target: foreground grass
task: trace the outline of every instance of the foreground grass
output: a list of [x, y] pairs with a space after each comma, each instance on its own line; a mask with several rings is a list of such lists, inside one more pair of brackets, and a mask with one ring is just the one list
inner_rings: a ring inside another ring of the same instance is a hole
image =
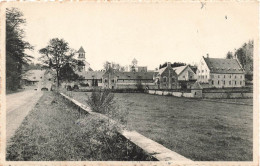
[[7, 148], [7, 155], [6, 160], [17, 161], [59, 161], [102, 160], [153, 160], [141, 150], [134, 146], [123, 138], [114, 133], [110, 140], [105, 134], [111, 134], [110, 130], [99, 131], [105, 128], [104, 127], [105, 123], [103, 119], [98, 118], [93, 115], [83, 115], [78, 113], [77, 109], [67, 104], [64, 99], [52, 92], [45, 92], [44, 94], [35, 107], [25, 119], [20, 127], [19, 127]]
[[[253, 153], [253, 134], [253, 119], [253, 106], [209, 102], [200, 100], [163, 96], [133, 93], [115, 93], [116, 105], [119, 109], [125, 110], [129, 112], [127, 119], [127, 128], [135, 130], [149, 138], [184, 156], [194, 160], [207, 161], [252, 161]], [[75, 92], [71, 94], [78, 101], [85, 103], [85, 99], [82, 97], [87, 94], [80, 92]]]

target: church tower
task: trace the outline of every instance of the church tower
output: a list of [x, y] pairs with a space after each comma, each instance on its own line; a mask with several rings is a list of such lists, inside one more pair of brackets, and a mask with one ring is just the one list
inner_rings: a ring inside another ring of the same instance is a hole
[[77, 52], [78, 70], [79, 72], [88, 71], [90, 67], [90, 65], [87, 61], [86, 63], [85, 57], [85, 53], [86, 53], [82, 46], [81, 46], [79, 50]]

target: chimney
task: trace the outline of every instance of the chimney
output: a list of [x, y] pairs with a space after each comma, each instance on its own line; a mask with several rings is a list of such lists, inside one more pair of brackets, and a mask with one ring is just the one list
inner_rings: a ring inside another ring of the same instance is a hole
[[209, 58], [209, 54], [207, 52], [207, 58]]
[[171, 62], [167, 62], [167, 67], [171, 67]]

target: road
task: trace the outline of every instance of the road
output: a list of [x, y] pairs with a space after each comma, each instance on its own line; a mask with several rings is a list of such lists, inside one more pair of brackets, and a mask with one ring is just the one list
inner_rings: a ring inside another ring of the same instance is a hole
[[7, 143], [8, 143], [10, 139], [21, 124], [24, 119], [28, 114], [34, 107], [37, 102], [43, 94], [43, 92], [39, 91], [31, 90], [27, 90], [25, 91], [12, 94], [6, 96], [6, 137]]

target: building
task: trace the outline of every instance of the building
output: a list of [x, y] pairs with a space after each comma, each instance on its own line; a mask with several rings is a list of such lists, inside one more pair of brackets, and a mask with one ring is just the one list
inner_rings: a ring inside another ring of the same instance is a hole
[[38, 86], [38, 83], [42, 80], [44, 76], [45, 70], [30, 70], [28, 71], [24, 74], [23, 75], [21, 81], [22, 81], [22, 85], [27, 86]]
[[103, 83], [102, 78], [104, 74], [104, 71], [85, 71], [81, 72], [75, 72], [80, 75], [79, 84], [81, 88], [88, 87], [103, 87]]
[[197, 73], [197, 79], [199, 83], [204, 83], [209, 84], [209, 87], [223, 88], [230, 87], [241, 87], [245, 86], [245, 72], [241, 65], [237, 59], [229, 59], [213, 58], [209, 58], [209, 56], [205, 57], [202, 57], [202, 58], [198, 66]]
[[155, 81], [158, 87], [158, 89], [177, 89], [178, 87], [178, 76], [171, 66], [171, 64], [172, 63], [168, 62], [166, 67], [159, 69], [158, 73], [156, 73], [155, 80], [157, 81]]
[[140, 88], [144, 89], [144, 88], [148, 89], [152, 89], [156, 87], [156, 85], [154, 81], [154, 72], [143, 72], [145, 71], [140, 72], [136, 71], [138, 72], [133, 71], [127, 72], [116, 71], [110, 67], [109, 68], [104, 74], [102, 78], [103, 82], [103, 88], [114, 89], [136, 89]]
[[193, 84], [194, 84], [197, 79], [197, 75], [196, 74], [189, 65], [185, 65], [185, 66], [174, 67], [173, 69], [176, 73], [178, 76], [178, 88], [185, 89], [190, 89]]
[[81, 46], [79, 50], [77, 51], [76, 56], [77, 62], [78, 66], [77, 64], [78, 70], [80, 72], [84, 71], [88, 71], [92, 68], [90, 68], [90, 64], [86, 61], [85, 56], [85, 51], [82, 46]]

